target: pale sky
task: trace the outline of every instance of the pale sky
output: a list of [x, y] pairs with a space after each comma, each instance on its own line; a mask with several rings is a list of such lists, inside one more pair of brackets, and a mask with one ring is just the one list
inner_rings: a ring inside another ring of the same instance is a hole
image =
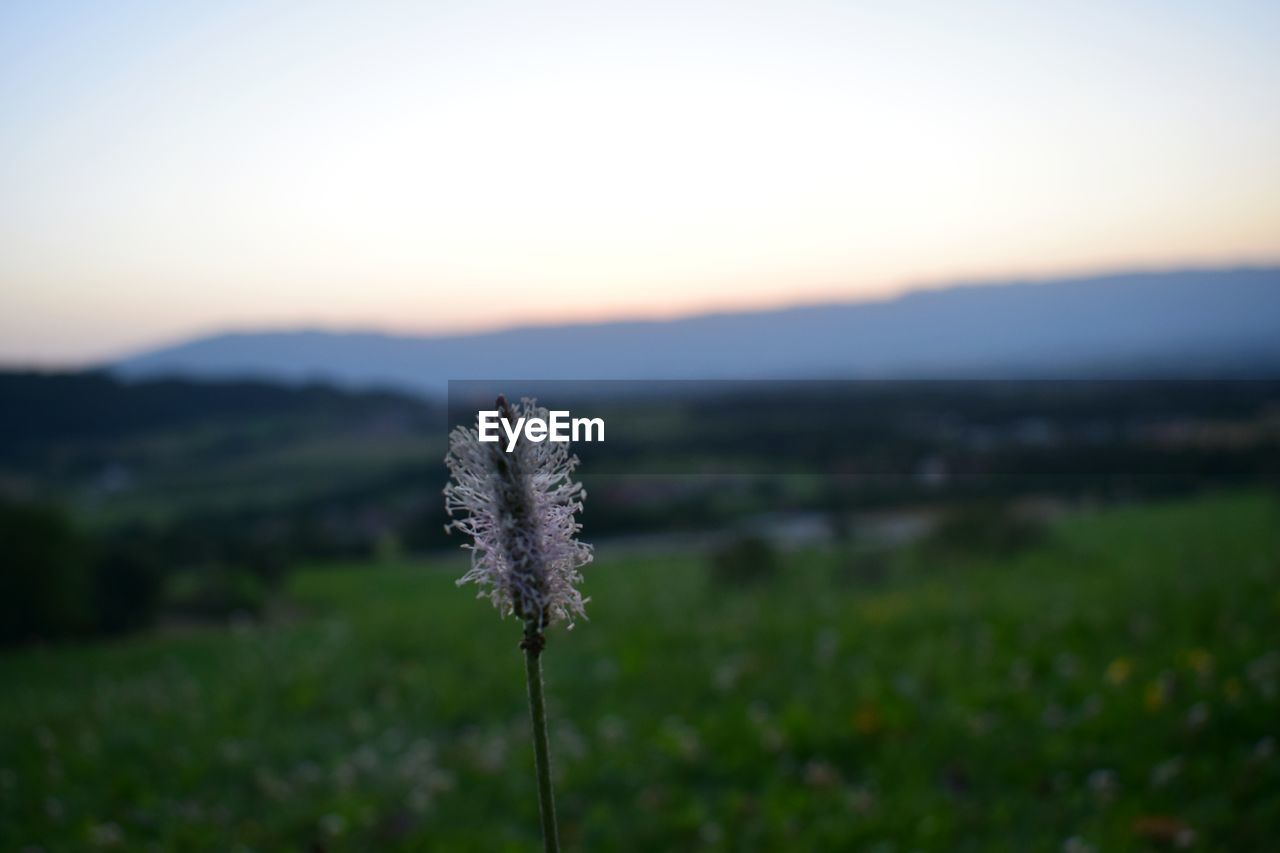
[[1071, 272], [1280, 261], [1280, 2], [711, 2], [203, 3], [30, 1], [0, 5], [0, 362], [82, 363], [201, 333], [240, 328], [305, 327], [456, 331], [536, 322], [650, 316], [884, 295], [918, 285]]

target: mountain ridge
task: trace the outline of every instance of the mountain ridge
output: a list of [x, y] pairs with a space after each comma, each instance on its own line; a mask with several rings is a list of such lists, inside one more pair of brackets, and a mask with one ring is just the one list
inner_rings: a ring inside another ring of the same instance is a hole
[[887, 299], [802, 305], [738, 312], [725, 311], [672, 319], [630, 319], [436, 335], [310, 329], [221, 332], [121, 359], [108, 367], [120, 377], [261, 378], [292, 382], [326, 381], [357, 388], [383, 387], [438, 395], [450, 379], [506, 378], [585, 379], [1001, 378], [1252, 374], [1280, 377], [1280, 265], [1126, 273], [1055, 279], [976, 283], [912, 291]]

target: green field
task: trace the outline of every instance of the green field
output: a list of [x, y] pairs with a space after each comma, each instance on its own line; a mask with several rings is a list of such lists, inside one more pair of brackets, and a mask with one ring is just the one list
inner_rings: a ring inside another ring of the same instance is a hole
[[[545, 659], [563, 839], [570, 849], [808, 849], [957, 850], [1273, 849], [1280, 832], [1280, 503], [1263, 495], [1225, 495], [1183, 503], [1070, 516], [1033, 549], [997, 558], [951, 556], [920, 547], [895, 553], [873, 583], [848, 553], [790, 553], [780, 577], [739, 586], [714, 580], [698, 555], [624, 560], [603, 549], [587, 574], [590, 622], [552, 634]], [[188, 630], [92, 646], [25, 650], [0, 656], [0, 849], [232, 850], [535, 849], [539, 837], [518, 625], [454, 586], [461, 558], [430, 566], [324, 568], [297, 571], [277, 617], [263, 625]]]

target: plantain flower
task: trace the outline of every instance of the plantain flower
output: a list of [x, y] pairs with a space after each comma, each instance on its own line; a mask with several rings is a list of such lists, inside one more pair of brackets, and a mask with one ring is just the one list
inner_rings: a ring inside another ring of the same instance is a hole
[[[481, 588], [477, 597], [488, 597], [503, 616], [514, 614], [524, 621], [531, 634], [540, 635], [546, 627], [564, 620], [571, 629], [574, 617], [585, 617], [584, 601], [577, 587], [582, 578], [579, 569], [593, 559], [592, 547], [575, 539], [581, 528], [575, 517], [582, 509], [585, 492], [570, 476], [579, 462], [564, 442], [533, 442], [522, 436], [509, 452], [498, 442], [480, 442], [477, 428], [460, 426], [453, 430], [446, 462], [452, 478], [444, 491], [447, 512], [456, 519], [446, 526], [471, 537], [471, 566], [457, 584], [475, 583]], [[513, 407], [499, 396], [497, 407], [501, 416], [514, 425], [519, 418], [548, 418], [548, 412], [527, 397]]]

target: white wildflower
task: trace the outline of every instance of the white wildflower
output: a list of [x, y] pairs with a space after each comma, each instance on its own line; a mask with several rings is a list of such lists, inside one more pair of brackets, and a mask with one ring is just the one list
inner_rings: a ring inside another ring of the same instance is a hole
[[[581, 528], [575, 517], [581, 509], [585, 491], [569, 477], [579, 462], [564, 442], [533, 442], [522, 436], [509, 453], [500, 442], [481, 443], [476, 428], [458, 427], [450, 434], [450, 447], [446, 462], [453, 478], [444, 491], [449, 516], [461, 515], [445, 529], [456, 529], [473, 538], [471, 568], [457, 583], [477, 583], [504, 617], [513, 613], [536, 633], [561, 620], [571, 624], [575, 616], [585, 617], [583, 599], [576, 585], [582, 580], [578, 569], [592, 560], [592, 547], [574, 538]], [[512, 407], [501, 396], [496, 407], [511, 424], [519, 418], [548, 418], [548, 411], [527, 398]]]

